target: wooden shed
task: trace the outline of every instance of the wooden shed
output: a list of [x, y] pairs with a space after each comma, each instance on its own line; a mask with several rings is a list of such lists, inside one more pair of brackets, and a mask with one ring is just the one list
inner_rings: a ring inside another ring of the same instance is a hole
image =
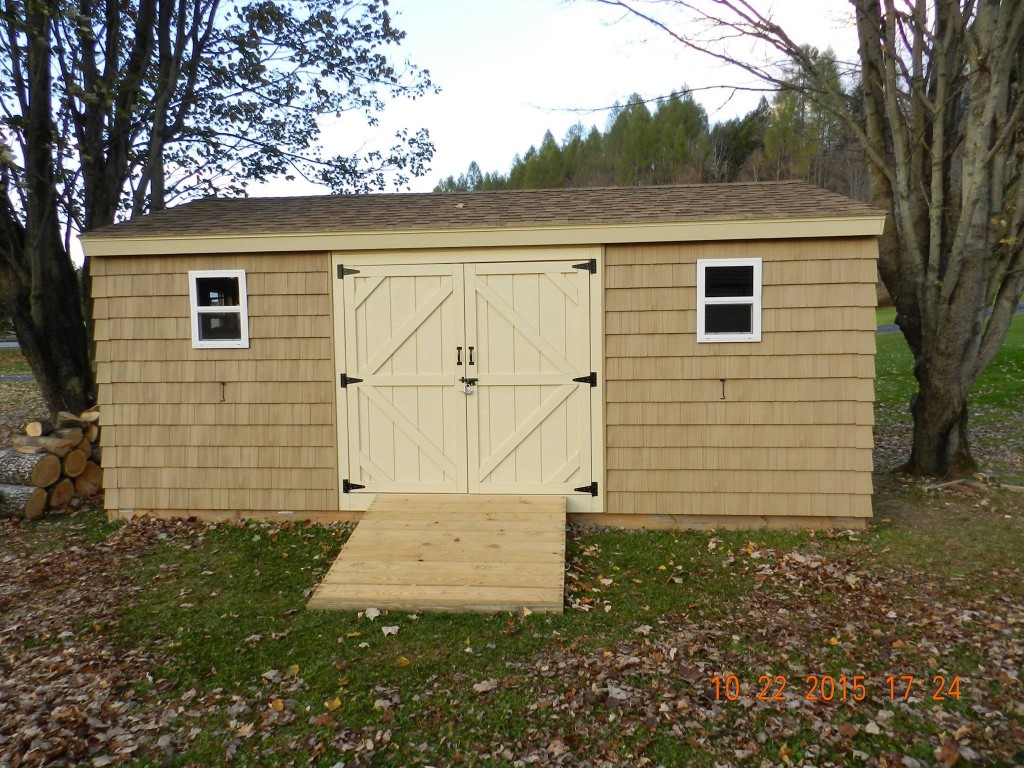
[[876, 257], [884, 216], [873, 208], [801, 182], [631, 188], [201, 200], [89, 233], [81, 239], [91, 262], [107, 508], [114, 517], [134, 514], [355, 519], [380, 494], [525, 494], [564, 497], [571, 520], [628, 527], [857, 527], [871, 514]]

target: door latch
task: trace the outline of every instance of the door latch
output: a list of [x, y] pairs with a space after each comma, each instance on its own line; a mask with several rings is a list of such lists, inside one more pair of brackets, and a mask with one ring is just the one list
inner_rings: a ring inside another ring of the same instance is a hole
[[477, 378], [469, 377], [460, 377], [459, 381], [464, 383], [463, 394], [468, 395], [472, 395], [472, 387], [477, 384], [478, 380]]

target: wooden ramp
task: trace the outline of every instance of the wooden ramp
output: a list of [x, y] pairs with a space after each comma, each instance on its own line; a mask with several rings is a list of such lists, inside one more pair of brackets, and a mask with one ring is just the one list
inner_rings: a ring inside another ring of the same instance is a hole
[[565, 546], [565, 497], [550, 496], [409, 495], [378, 494], [309, 601], [309, 609], [392, 609], [413, 611], [490, 612], [523, 610], [562, 613]]

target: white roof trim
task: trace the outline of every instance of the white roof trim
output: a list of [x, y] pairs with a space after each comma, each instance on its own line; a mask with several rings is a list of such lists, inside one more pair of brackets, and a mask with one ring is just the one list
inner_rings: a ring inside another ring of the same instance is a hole
[[541, 227], [517, 227], [462, 229], [426, 229], [301, 233], [129, 236], [107, 237], [100, 235], [85, 235], [81, 244], [89, 257], [234, 253], [464, 248], [469, 247], [527, 247], [601, 244], [815, 238], [881, 235], [885, 217], [880, 215], [854, 217], [763, 219], [661, 223], [634, 223], [603, 225], [549, 225]]

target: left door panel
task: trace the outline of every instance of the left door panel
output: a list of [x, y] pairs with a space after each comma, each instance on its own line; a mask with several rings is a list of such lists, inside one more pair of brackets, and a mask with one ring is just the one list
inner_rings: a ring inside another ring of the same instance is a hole
[[466, 450], [467, 406], [458, 379], [462, 372], [457, 348], [465, 344], [464, 286], [462, 265], [392, 265], [375, 267], [365, 266], [342, 279], [345, 344], [343, 374], [362, 381], [346, 386], [348, 429], [348, 479], [371, 492], [455, 493], [467, 491]]

